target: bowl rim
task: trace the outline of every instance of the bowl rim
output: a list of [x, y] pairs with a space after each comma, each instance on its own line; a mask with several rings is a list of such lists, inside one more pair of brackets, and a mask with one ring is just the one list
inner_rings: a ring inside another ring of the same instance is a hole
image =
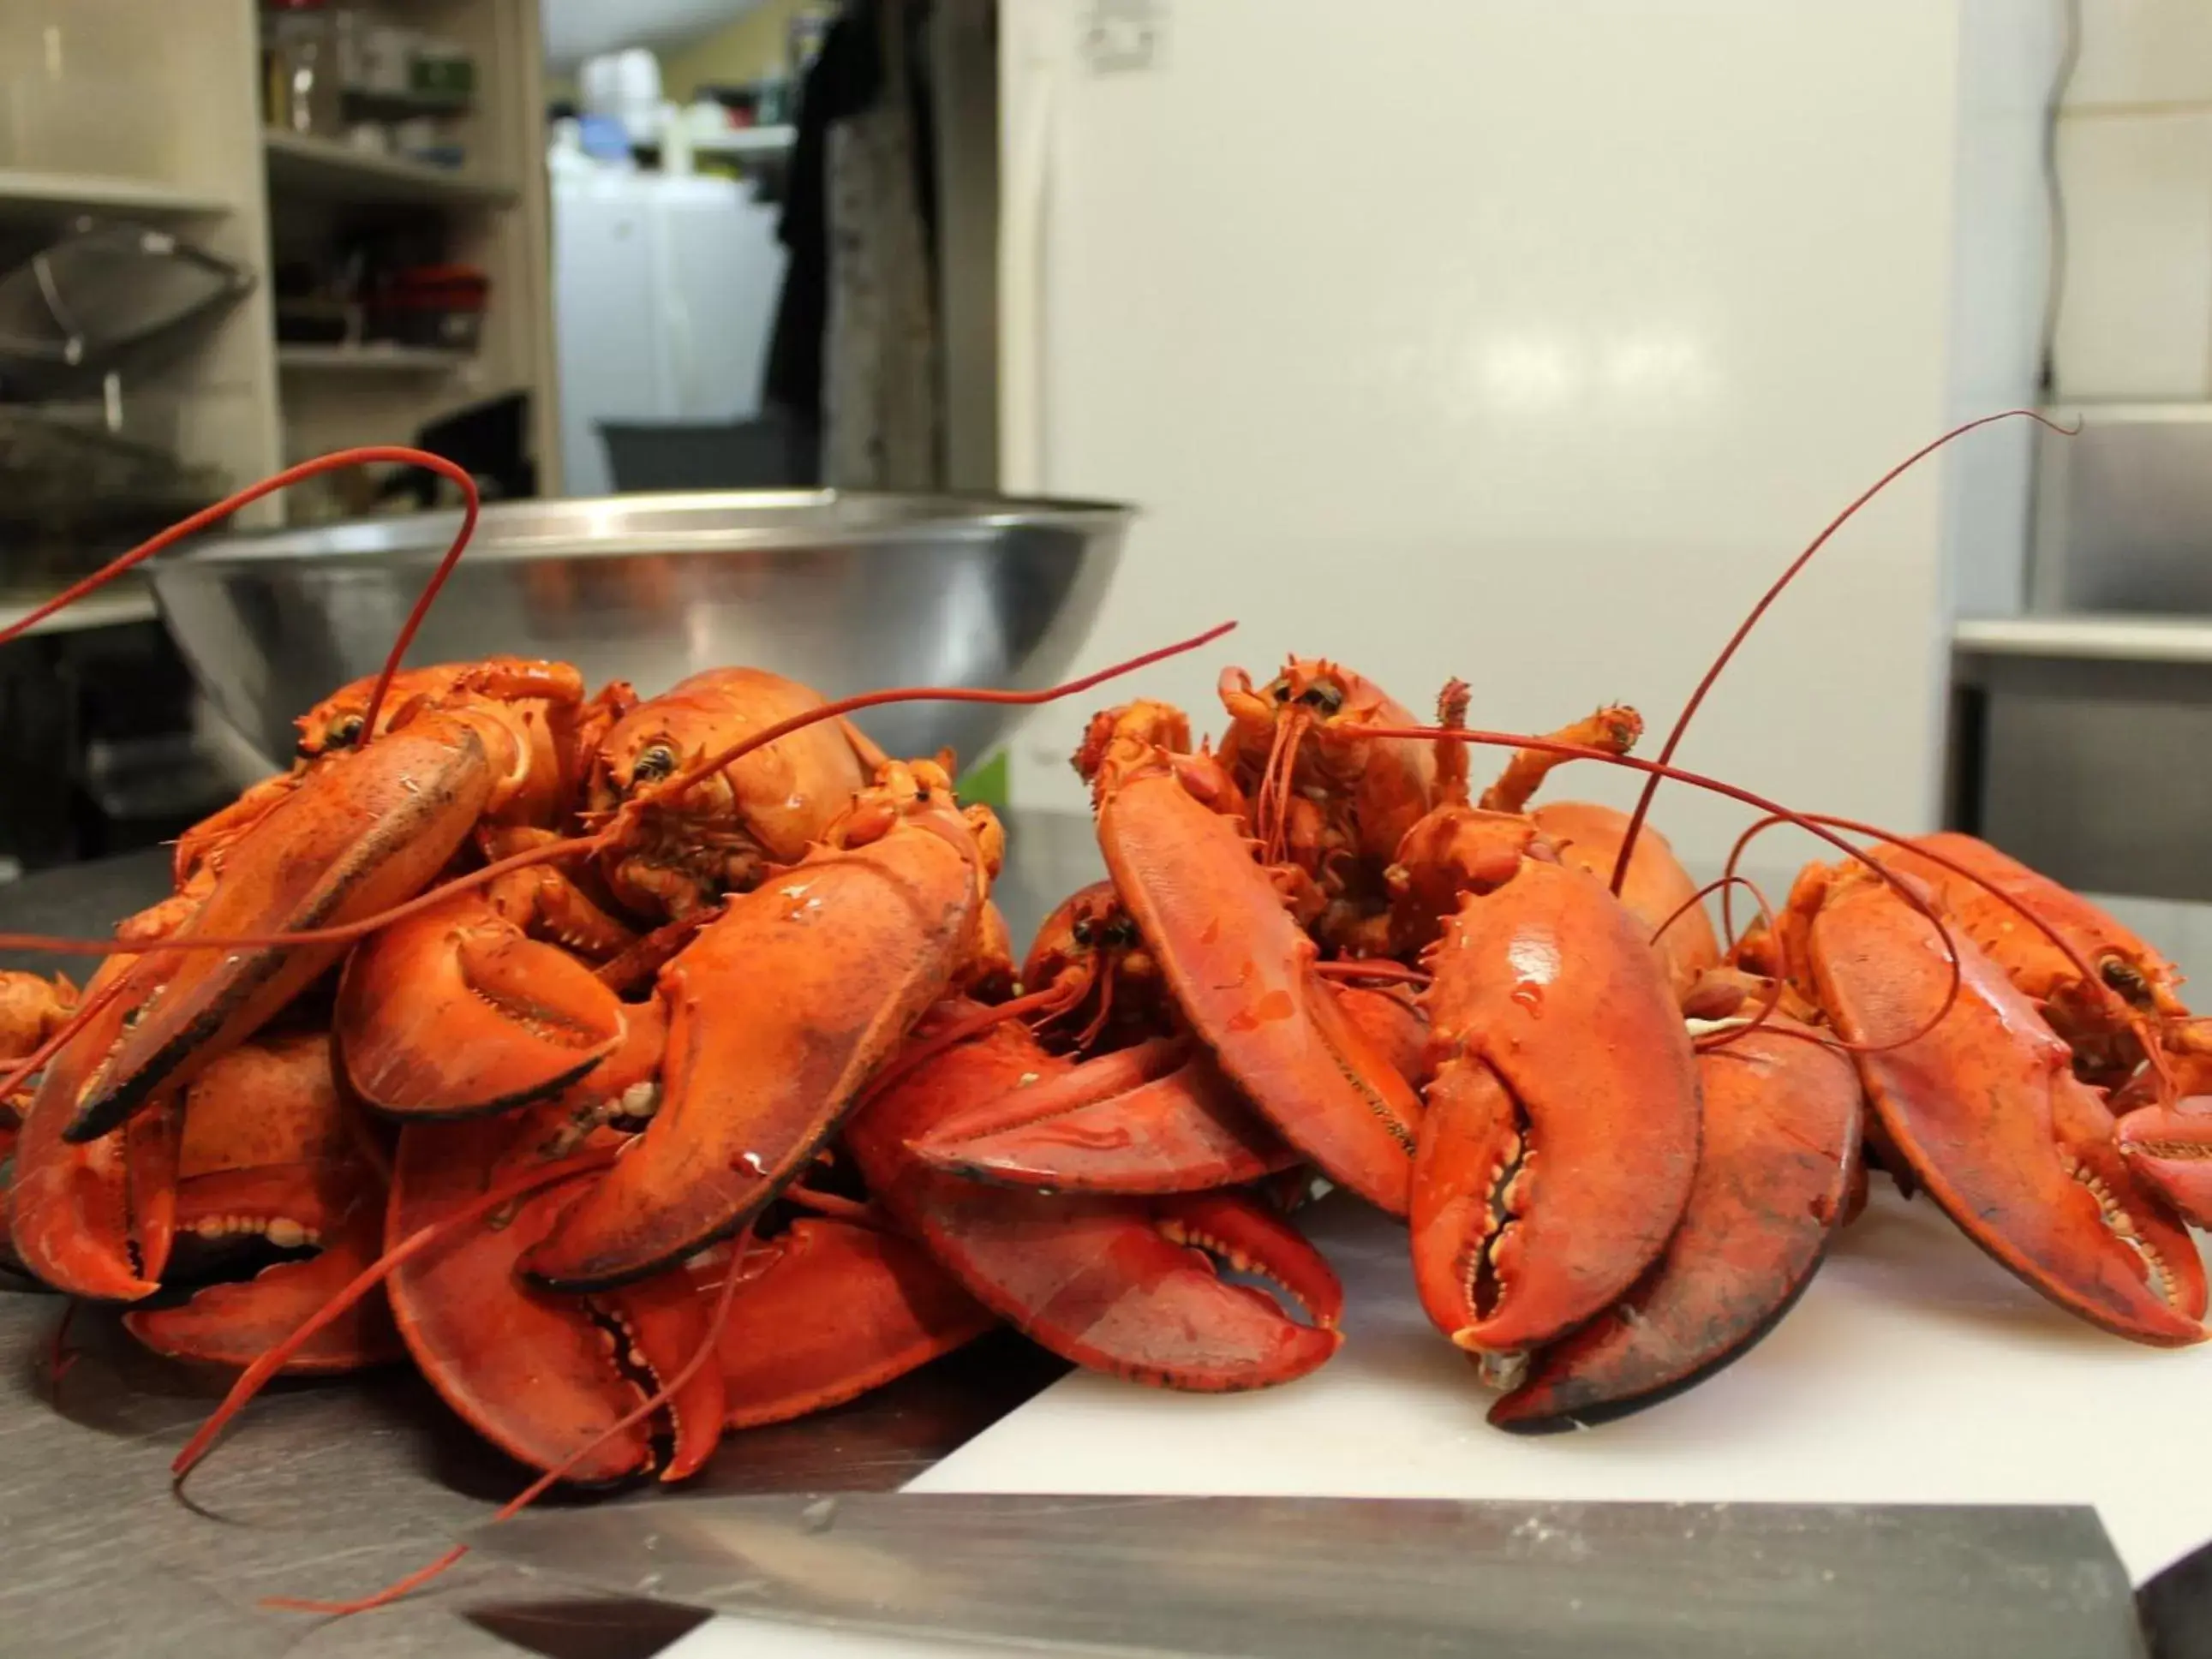
[[[749, 490], [636, 492], [588, 497], [558, 497], [491, 503], [483, 508], [464, 563], [476, 566], [532, 560], [815, 548], [831, 538], [840, 547], [911, 538], [918, 533], [964, 539], [1012, 527], [1039, 526], [1095, 533], [1126, 528], [1139, 511], [1132, 505], [1105, 501], [975, 492], [919, 492], [798, 489]], [[306, 526], [217, 532], [192, 538], [147, 568], [150, 576], [302, 562], [428, 563], [442, 555], [462, 520], [456, 507], [399, 514], [360, 517]], [[747, 524], [740, 515], [811, 509], [825, 519], [844, 503], [918, 509], [912, 516], [848, 525], [800, 520]], [[624, 524], [624, 516], [646, 512], [657, 515], [651, 529]], [[693, 514], [698, 524], [668, 523]]]

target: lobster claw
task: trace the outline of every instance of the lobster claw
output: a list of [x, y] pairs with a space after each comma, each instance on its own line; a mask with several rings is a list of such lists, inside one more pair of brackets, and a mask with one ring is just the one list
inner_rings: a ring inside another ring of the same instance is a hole
[[[433, 714], [392, 732], [372, 746], [315, 768], [230, 846], [206, 898], [172, 937], [261, 935], [341, 924], [401, 902], [428, 884], [461, 844], [489, 796], [494, 771], [483, 736], [467, 721]], [[100, 1044], [62, 1134], [70, 1143], [85, 1143], [112, 1129], [167, 1082], [179, 1082], [255, 1031], [339, 958], [346, 946], [334, 944], [151, 954], [134, 958], [116, 1006], [131, 1010], [135, 1024]], [[65, 1052], [85, 1049], [92, 1037], [85, 1032]]]
[[[209, 1285], [176, 1306], [135, 1310], [123, 1317], [125, 1328], [150, 1350], [174, 1358], [244, 1369], [288, 1336], [380, 1256], [383, 1234], [382, 1196], [369, 1182], [314, 1184], [301, 1171], [237, 1171], [185, 1180], [179, 1188], [177, 1224], [182, 1231], [252, 1231], [276, 1242], [310, 1244], [317, 1252], [305, 1260], [277, 1262], [248, 1280]], [[283, 1365], [284, 1374], [309, 1375], [343, 1372], [392, 1361], [403, 1352], [384, 1299], [367, 1297], [312, 1336]]]
[[[175, 1194], [175, 1231], [210, 1243], [250, 1235], [282, 1248], [313, 1247], [314, 1256], [270, 1266], [249, 1280], [210, 1285], [176, 1306], [134, 1310], [123, 1322], [146, 1346], [170, 1356], [243, 1368], [286, 1336], [378, 1257], [382, 1245], [381, 1190], [348, 1132], [326, 1037], [309, 1033], [249, 1042], [204, 1068], [185, 1091]], [[381, 1294], [364, 1300], [317, 1334], [285, 1365], [287, 1373], [340, 1372], [397, 1358], [402, 1351]]]
[[[516, 1272], [520, 1259], [557, 1219], [574, 1192], [566, 1183], [527, 1196], [512, 1211], [440, 1240], [396, 1268], [387, 1286], [393, 1314], [409, 1352], [437, 1392], [470, 1425], [519, 1461], [544, 1471], [563, 1466], [588, 1443], [601, 1442], [567, 1477], [580, 1484], [604, 1484], [653, 1471], [658, 1461], [653, 1423], [640, 1423], [601, 1439], [647, 1397], [635, 1373], [657, 1379], [675, 1374], [707, 1341], [708, 1313], [684, 1275], [669, 1275], [588, 1300], [535, 1291]], [[488, 1191], [498, 1176], [523, 1168], [564, 1126], [564, 1110], [549, 1104], [513, 1119], [410, 1123], [401, 1133], [386, 1235], [394, 1245]], [[724, 1412], [720, 1371], [712, 1364], [698, 1367], [669, 1407], [665, 1425], [674, 1446], [661, 1478], [673, 1480], [699, 1468], [719, 1441]]]
[[[975, 1298], [1042, 1346], [1077, 1364], [1152, 1384], [1208, 1393], [1285, 1382], [1315, 1369], [1337, 1350], [1341, 1291], [1326, 1261], [1297, 1232], [1249, 1198], [1230, 1194], [1152, 1200], [1095, 1195], [1058, 1197], [987, 1188], [936, 1173], [906, 1152], [907, 1144], [966, 1100], [1003, 1094], [1043, 1057], [1032, 1035], [1010, 1022], [915, 1066], [870, 1101], [846, 1127], [845, 1141], [877, 1198]], [[1282, 1286], [1304, 1305], [1314, 1323], [1298, 1322], [1262, 1291], [1221, 1279], [1201, 1249]]]
[[1495, 893], [1467, 896], [1428, 958], [1435, 976], [1425, 997], [1437, 1057], [1413, 1180], [1411, 1239], [1417, 1289], [1432, 1321], [1461, 1346], [1497, 1365], [1556, 1340], [1616, 1303], [1659, 1255], [1685, 1212], [1699, 1149], [1699, 1102], [1696, 1060], [1662, 969], [1638, 920], [1589, 874], [1531, 858]]
[[[92, 1299], [136, 1301], [157, 1290], [173, 1238], [177, 1115], [169, 1103], [88, 1142], [72, 1145], [63, 1133], [99, 1055], [122, 1036], [126, 1013], [118, 1001], [99, 1008], [49, 1063], [27, 1109], [14, 1148], [10, 1193], [10, 1235], [15, 1254], [25, 1268], [56, 1291]], [[114, 956], [101, 966], [86, 988], [88, 997], [131, 972], [134, 959]]]
[[659, 989], [669, 1014], [660, 1103], [649, 1127], [525, 1260], [526, 1272], [556, 1289], [588, 1290], [654, 1273], [738, 1230], [799, 1173], [837, 1127], [865, 1082], [891, 1054], [968, 956], [981, 901], [975, 866], [950, 835], [903, 822], [860, 847], [815, 853], [768, 884], [735, 898], [660, 975]]
[[1161, 1194], [1203, 1191], [1254, 1181], [1291, 1166], [1298, 1158], [1238, 1097], [1210, 1059], [1188, 1038], [1157, 1038], [1078, 1064], [1039, 1054], [1040, 1066], [1008, 1093], [951, 1113], [910, 1144], [908, 1149], [921, 1163], [946, 1174], [997, 1185], [1075, 1193]]
[[1698, 1382], [1748, 1352], [1786, 1313], [1811, 1279], [1843, 1219], [1857, 1171], [1862, 1091], [1850, 1060], [1822, 1044], [1812, 1029], [1781, 1020], [1698, 1056], [1704, 1135], [1685, 1217], [1657, 1262], [1614, 1307], [1531, 1357], [1524, 1378], [1490, 1409], [1490, 1423], [1518, 1432], [1545, 1432], [1593, 1425], [1656, 1404]]
[[386, 1113], [420, 1116], [462, 1116], [509, 1109], [559, 1091], [583, 1078], [622, 1042], [625, 1023], [617, 997], [584, 963], [557, 945], [533, 940], [479, 893], [467, 892], [385, 927], [355, 949], [341, 977], [333, 1024], [349, 1082], [363, 1100]]
[[[718, 1337], [717, 1356], [726, 1400], [725, 1426], [732, 1431], [783, 1422], [852, 1400], [972, 1340], [999, 1322], [921, 1247], [903, 1237], [842, 1220], [802, 1218], [775, 1239], [748, 1246], [737, 1270], [745, 1278]], [[713, 1300], [730, 1267], [726, 1262], [690, 1268], [702, 1300]]]
[[1960, 980], [1956, 1000], [1932, 1030], [1922, 1030], [1949, 990], [1950, 958], [1933, 923], [1880, 881], [1813, 866], [1790, 902], [1792, 915], [1811, 914], [1810, 957], [1821, 1002], [1844, 1037], [1862, 1045], [1857, 1066], [1891, 1149], [1969, 1237], [2034, 1289], [2091, 1322], [2137, 1341], [2168, 1346], [2202, 1340], [2206, 1289], [2202, 1261], [2186, 1234], [2132, 1173], [2102, 1099], [2073, 1074], [2073, 1054], [2007, 975], [1956, 928], [1950, 931]]
[[2146, 1105], [2120, 1117], [2117, 1130], [2120, 1150], [2138, 1181], [2159, 1194], [2180, 1217], [2200, 1229], [2212, 1228], [2212, 1097], [2186, 1097], [2170, 1106]]
[[1253, 1105], [1329, 1176], [1394, 1215], [1406, 1213], [1420, 1104], [1410, 1085], [1345, 1014], [1313, 966], [1316, 956], [1234, 823], [1195, 800], [1170, 769], [1142, 771], [1104, 793], [1097, 813], [1097, 835], [1114, 884], [1191, 1026], [1228, 1078]]
[[[1650, 945], [1661, 957], [1678, 1001], [1722, 959], [1710, 918], [1698, 901], [1698, 890], [1659, 831], [1644, 825], [1623, 879], [1620, 901], [1650, 930], [1666, 927]], [[1528, 814], [1539, 830], [1557, 847], [1559, 861], [1583, 870], [1608, 884], [1630, 820], [1627, 815], [1605, 805], [1571, 800], [1540, 804]]]

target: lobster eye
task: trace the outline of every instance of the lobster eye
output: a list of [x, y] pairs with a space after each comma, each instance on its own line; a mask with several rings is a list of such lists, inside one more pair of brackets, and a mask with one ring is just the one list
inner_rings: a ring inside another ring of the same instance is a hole
[[1079, 945], [1088, 946], [1093, 943], [1094, 929], [1088, 917], [1075, 920], [1071, 931], [1073, 940]]
[[349, 747], [358, 742], [365, 724], [362, 715], [356, 714], [344, 716], [332, 722], [326, 731], [325, 744], [328, 747]]
[[633, 782], [646, 783], [657, 781], [672, 775], [676, 769], [677, 757], [673, 749], [665, 744], [655, 744], [641, 752], [635, 763], [632, 770]]
[[1139, 937], [1133, 919], [1124, 915], [1116, 918], [1109, 926], [1108, 943], [1119, 949], [1133, 948], [1137, 943]]
[[2107, 957], [2099, 963], [2100, 975], [2106, 985], [2131, 1001], [2141, 1001], [2148, 994], [2148, 983], [2142, 971], [2133, 964], [2118, 957]]
[[1340, 708], [1344, 696], [1340, 689], [1326, 684], [1316, 684], [1300, 695], [1299, 702], [1307, 706], [1318, 708], [1325, 714], [1333, 714]]
[[1286, 703], [1291, 699], [1291, 690], [1287, 680], [1279, 678], [1270, 685], [1267, 694], [1276, 703]]

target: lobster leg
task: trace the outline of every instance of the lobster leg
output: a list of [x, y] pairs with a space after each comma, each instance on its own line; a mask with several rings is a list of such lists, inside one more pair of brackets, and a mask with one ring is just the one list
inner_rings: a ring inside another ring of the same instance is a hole
[[2102, 1100], [2073, 1075], [2072, 1054], [2027, 998], [1977, 946], [1954, 933], [1962, 979], [1957, 1001], [1933, 1030], [1913, 1036], [1941, 1004], [1949, 981], [1948, 958], [1932, 924], [1883, 884], [1850, 871], [1839, 875], [1816, 865], [1802, 878], [1790, 911], [1812, 916], [1809, 953], [1820, 1000], [1846, 1038], [1875, 1047], [1856, 1058], [1890, 1147], [1971, 1239], [2030, 1285], [2083, 1318], [2134, 1340], [2169, 1346], [2200, 1340], [2206, 1288], [2200, 1259], [2187, 1237], [2127, 1170]]
[[1225, 1075], [1276, 1128], [1336, 1181], [1393, 1214], [1405, 1214], [1420, 1105], [1411, 1086], [1340, 1008], [1313, 968], [1316, 950], [1297, 927], [1234, 823], [1197, 801], [1170, 770], [1135, 775], [1106, 793], [1097, 813], [1098, 838], [1115, 884], [1183, 1012]]
[[1524, 1381], [1493, 1405], [1488, 1420], [1510, 1431], [1543, 1432], [1589, 1425], [1659, 1403], [1717, 1371], [1746, 1352], [1782, 1318], [1810, 1280], [1842, 1220], [1856, 1174], [1862, 1092], [1852, 1065], [1805, 1027], [1778, 1022], [1698, 1058], [1704, 1111], [1700, 1154], [1685, 1217], [1657, 1264], [1612, 1309], [1532, 1357]]
[[509, 1109], [559, 1091], [584, 1077], [620, 1043], [625, 1027], [617, 995], [564, 948], [532, 939], [480, 894], [465, 893], [381, 930], [356, 948], [342, 975], [334, 1022], [349, 1079], [364, 1100], [386, 1113], [425, 1116], [462, 1116]]
[[1055, 1060], [1005, 1096], [952, 1114], [909, 1144], [921, 1163], [948, 1174], [998, 1185], [1077, 1193], [1158, 1194], [1203, 1191], [1247, 1182], [1289, 1167], [1297, 1158], [1239, 1097], [1210, 1059], [1188, 1038], [1158, 1038], [1078, 1064]]
[[1498, 1363], [1555, 1340], [1617, 1301], [1660, 1254], [1684, 1213], [1698, 1158], [1700, 1101], [1692, 1045], [1638, 921], [1588, 874], [1530, 859], [1502, 890], [1466, 899], [1428, 958], [1435, 976], [1425, 997], [1439, 1060], [1413, 1187], [1412, 1243], [1417, 1287], [1431, 1319], [1461, 1346]]
[[[748, 1248], [737, 1271], [747, 1276], [719, 1336], [717, 1351], [726, 1400], [725, 1426], [732, 1431], [783, 1422], [852, 1400], [972, 1340], [999, 1322], [919, 1245], [897, 1235], [842, 1220], [799, 1218], [779, 1237]], [[730, 1267], [726, 1263], [689, 1269], [703, 1300], [712, 1301]]]
[[[469, 722], [433, 714], [392, 732], [372, 747], [319, 767], [248, 828], [230, 848], [210, 892], [178, 935], [255, 935], [335, 924], [370, 915], [411, 896], [434, 877], [474, 826], [492, 788], [494, 767], [483, 738]], [[117, 1126], [165, 1082], [179, 1082], [257, 1030], [338, 959], [345, 946], [329, 945], [228, 951], [197, 951], [136, 958], [118, 1004], [131, 1011], [136, 1023], [99, 1049], [62, 1134], [73, 1144], [90, 1140]], [[88, 1032], [70, 1043], [70, 1053], [88, 1044]]]
[[981, 899], [975, 868], [955, 843], [930, 829], [904, 824], [868, 845], [814, 855], [731, 904], [660, 976], [670, 1020], [660, 1105], [646, 1133], [527, 1257], [526, 1270], [549, 1286], [586, 1290], [651, 1274], [736, 1231], [800, 1172], [831, 1134], [864, 1084], [948, 984], [972, 945]]
[[[905, 1152], [905, 1144], [966, 1101], [1002, 1094], [1042, 1057], [1032, 1035], [1003, 1024], [914, 1069], [871, 1100], [847, 1127], [845, 1140], [878, 1199], [980, 1301], [1037, 1342], [1075, 1363], [1148, 1383], [1206, 1393], [1255, 1388], [1291, 1380], [1325, 1362], [1340, 1341], [1334, 1325], [1341, 1294], [1326, 1262], [1296, 1231], [1250, 1200], [1234, 1194], [1153, 1200], [1102, 1196], [1054, 1197], [985, 1188], [935, 1173]], [[1316, 1324], [1298, 1323], [1261, 1291], [1224, 1281], [1193, 1245], [1221, 1246], [1231, 1264], [1268, 1278], [1305, 1302]]]

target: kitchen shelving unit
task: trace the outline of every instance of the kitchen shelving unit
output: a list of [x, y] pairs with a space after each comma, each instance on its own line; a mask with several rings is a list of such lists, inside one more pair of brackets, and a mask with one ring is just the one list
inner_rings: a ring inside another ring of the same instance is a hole
[[[126, 412], [191, 464], [210, 464], [240, 484], [317, 453], [353, 443], [403, 441], [440, 416], [489, 397], [526, 390], [541, 490], [557, 493], [559, 452], [551, 331], [538, 0], [359, 0], [363, 10], [464, 44], [476, 60], [476, 94], [458, 123], [469, 166], [454, 170], [354, 149], [340, 140], [265, 128], [256, 0], [161, 0], [160, 27], [149, 26], [146, 0], [12, 0], [0, 9], [0, 112], [15, 90], [13, 127], [0, 120], [0, 233], [33, 232], [88, 212], [170, 226], [256, 274], [252, 292], [195, 333], [188, 350], [123, 387]], [[366, 344], [301, 345], [276, 341], [270, 274], [277, 261], [360, 214], [438, 216], [452, 258], [484, 269], [491, 289], [481, 338], [473, 351]], [[287, 512], [281, 497], [247, 509], [246, 523], [279, 524]], [[115, 114], [112, 131], [83, 118], [86, 109]]]

